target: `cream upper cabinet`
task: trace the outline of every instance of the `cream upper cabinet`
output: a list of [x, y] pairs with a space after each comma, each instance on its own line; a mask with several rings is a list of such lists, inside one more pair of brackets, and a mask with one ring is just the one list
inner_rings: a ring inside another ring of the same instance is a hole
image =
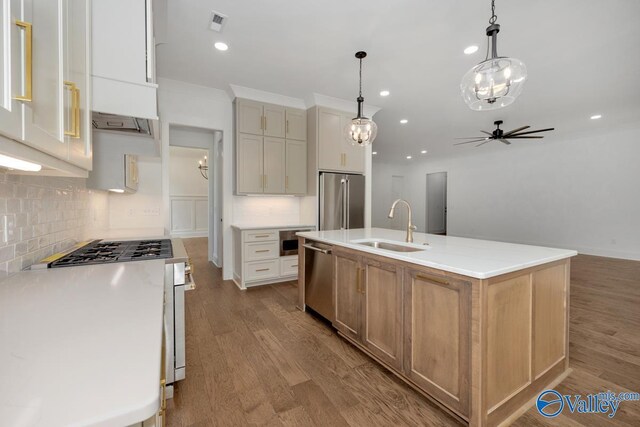
[[[67, 160], [68, 154], [68, 146], [64, 137], [64, 89], [62, 71], [63, 58], [61, 34], [63, 30], [61, 23], [62, 0], [54, 1], [25, 0], [24, 6], [25, 13], [24, 20], [32, 26], [24, 30], [25, 48], [25, 77], [24, 89], [25, 93], [31, 92], [31, 101], [24, 103], [24, 143], [58, 158]], [[29, 45], [31, 44], [31, 55], [28, 55]]]
[[263, 153], [264, 193], [275, 194], [281, 194], [285, 193], [285, 139], [264, 137]]
[[64, 59], [63, 70], [65, 91], [63, 99], [65, 100], [64, 111], [64, 119], [65, 135], [69, 148], [69, 162], [84, 169], [90, 170], [92, 166], [90, 85], [89, 70], [90, 53], [88, 32], [91, 16], [87, 1], [65, 0], [64, 17]]
[[277, 105], [266, 104], [263, 106], [264, 126], [264, 135], [270, 137], [285, 138], [285, 108]]
[[263, 137], [245, 134], [239, 134], [237, 142], [237, 193], [264, 193], [263, 147]]
[[[236, 99], [235, 104], [236, 123], [235, 127], [236, 141], [236, 169], [236, 194], [282, 194], [305, 195], [307, 188], [307, 149], [305, 140], [306, 132], [306, 111], [293, 109], [273, 104], [268, 104], [245, 99]], [[292, 132], [296, 138], [290, 139], [284, 137]]]
[[263, 114], [263, 105], [262, 103], [246, 100], [238, 100], [236, 108], [237, 108], [237, 132], [258, 135], [262, 135], [264, 123]]
[[24, 74], [21, 62], [24, 50], [21, 38], [24, 27], [16, 24], [23, 19], [20, 0], [4, 0], [4, 7], [0, 8], [0, 61], [0, 133], [7, 137], [18, 140], [22, 139], [22, 103], [15, 98], [24, 95], [22, 88]]
[[344, 139], [344, 129], [347, 124], [352, 118], [352, 114], [322, 107], [318, 107], [317, 111], [318, 113], [317, 137], [318, 143], [318, 166], [320, 170], [330, 170], [349, 172], [363, 173], [365, 162], [365, 151], [363, 148], [351, 145]]
[[307, 143], [304, 141], [286, 140], [286, 161], [285, 189], [287, 194], [295, 194], [304, 195], [307, 191]]
[[305, 110], [287, 108], [285, 113], [286, 117], [285, 127], [286, 137], [289, 140], [295, 140], [304, 141], [307, 139], [307, 135], [306, 116], [307, 114]]

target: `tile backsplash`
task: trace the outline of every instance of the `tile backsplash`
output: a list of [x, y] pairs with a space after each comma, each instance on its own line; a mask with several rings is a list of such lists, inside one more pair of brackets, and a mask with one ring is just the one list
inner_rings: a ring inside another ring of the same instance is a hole
[[49, 177], [30, 175], [14, 175], [0, 169], [0, 273], [4, 275], [17, 272], [54, 253], [68, 248], [77, 242], [108, 228], [108, 196], [106, 192], [90, 190], [85, 187], [85, 180], [80, 178]]

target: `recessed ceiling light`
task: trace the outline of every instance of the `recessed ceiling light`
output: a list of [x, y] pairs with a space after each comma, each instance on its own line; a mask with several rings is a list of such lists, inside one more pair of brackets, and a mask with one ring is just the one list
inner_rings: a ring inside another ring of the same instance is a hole
[[408, 121], [407, 119], [401, 119], [400, 122], [401, 124], [405, 124], [409, 122]]
[[469, 46], [464, 49], [464, 53], [467, 55], [470, 55], [478, 51], [478, 46], [476, 45], [472, 45], [470, 46]]
[[427, 150], [423, 150], [422, 149], [421, 154], [426, 154], [427, 152]]
[[215, 48], [221, 51], [226, 51], [228, 50], [228, 46], [226, 43], [222, 42], [216, 42], [214, 45]]
[[377, 155], [377, 152], [375, 151], [371, 153], [374, 155]]
[[405, 157], [407, 158], [405, 159], [412, 159], [412, 156], [410, 155]]
[[390, 92], [387, 90], [383, 90], [379, 92], [380, 96], [385, 97], [390, 95]]
[[603, 116], [600, 114], [595, 114], [597, 115], [593, 115], [589, 118], [592, 120], [596, 120], [601, 118]]

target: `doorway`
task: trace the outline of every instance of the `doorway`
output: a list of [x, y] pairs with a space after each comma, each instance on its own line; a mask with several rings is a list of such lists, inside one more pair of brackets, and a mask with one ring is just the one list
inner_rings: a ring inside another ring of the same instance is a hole
[[426, 175], [427, 183], [426, 182], [427, 220], [426, 228], [428, 233], [443, 235], [447, 235], [447, 172], [439, 172], [437, 173], [431, 173]]

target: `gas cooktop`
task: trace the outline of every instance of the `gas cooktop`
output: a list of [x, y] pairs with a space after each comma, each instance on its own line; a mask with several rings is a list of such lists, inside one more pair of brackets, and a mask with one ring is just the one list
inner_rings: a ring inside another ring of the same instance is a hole
[[173, 255], [171, 241], [170, 239], [159, 239], [157, 240], [108, 241], [95, 240], [56, 260], [48, 264], [48, 268], [121, 262], [171, 258]]

